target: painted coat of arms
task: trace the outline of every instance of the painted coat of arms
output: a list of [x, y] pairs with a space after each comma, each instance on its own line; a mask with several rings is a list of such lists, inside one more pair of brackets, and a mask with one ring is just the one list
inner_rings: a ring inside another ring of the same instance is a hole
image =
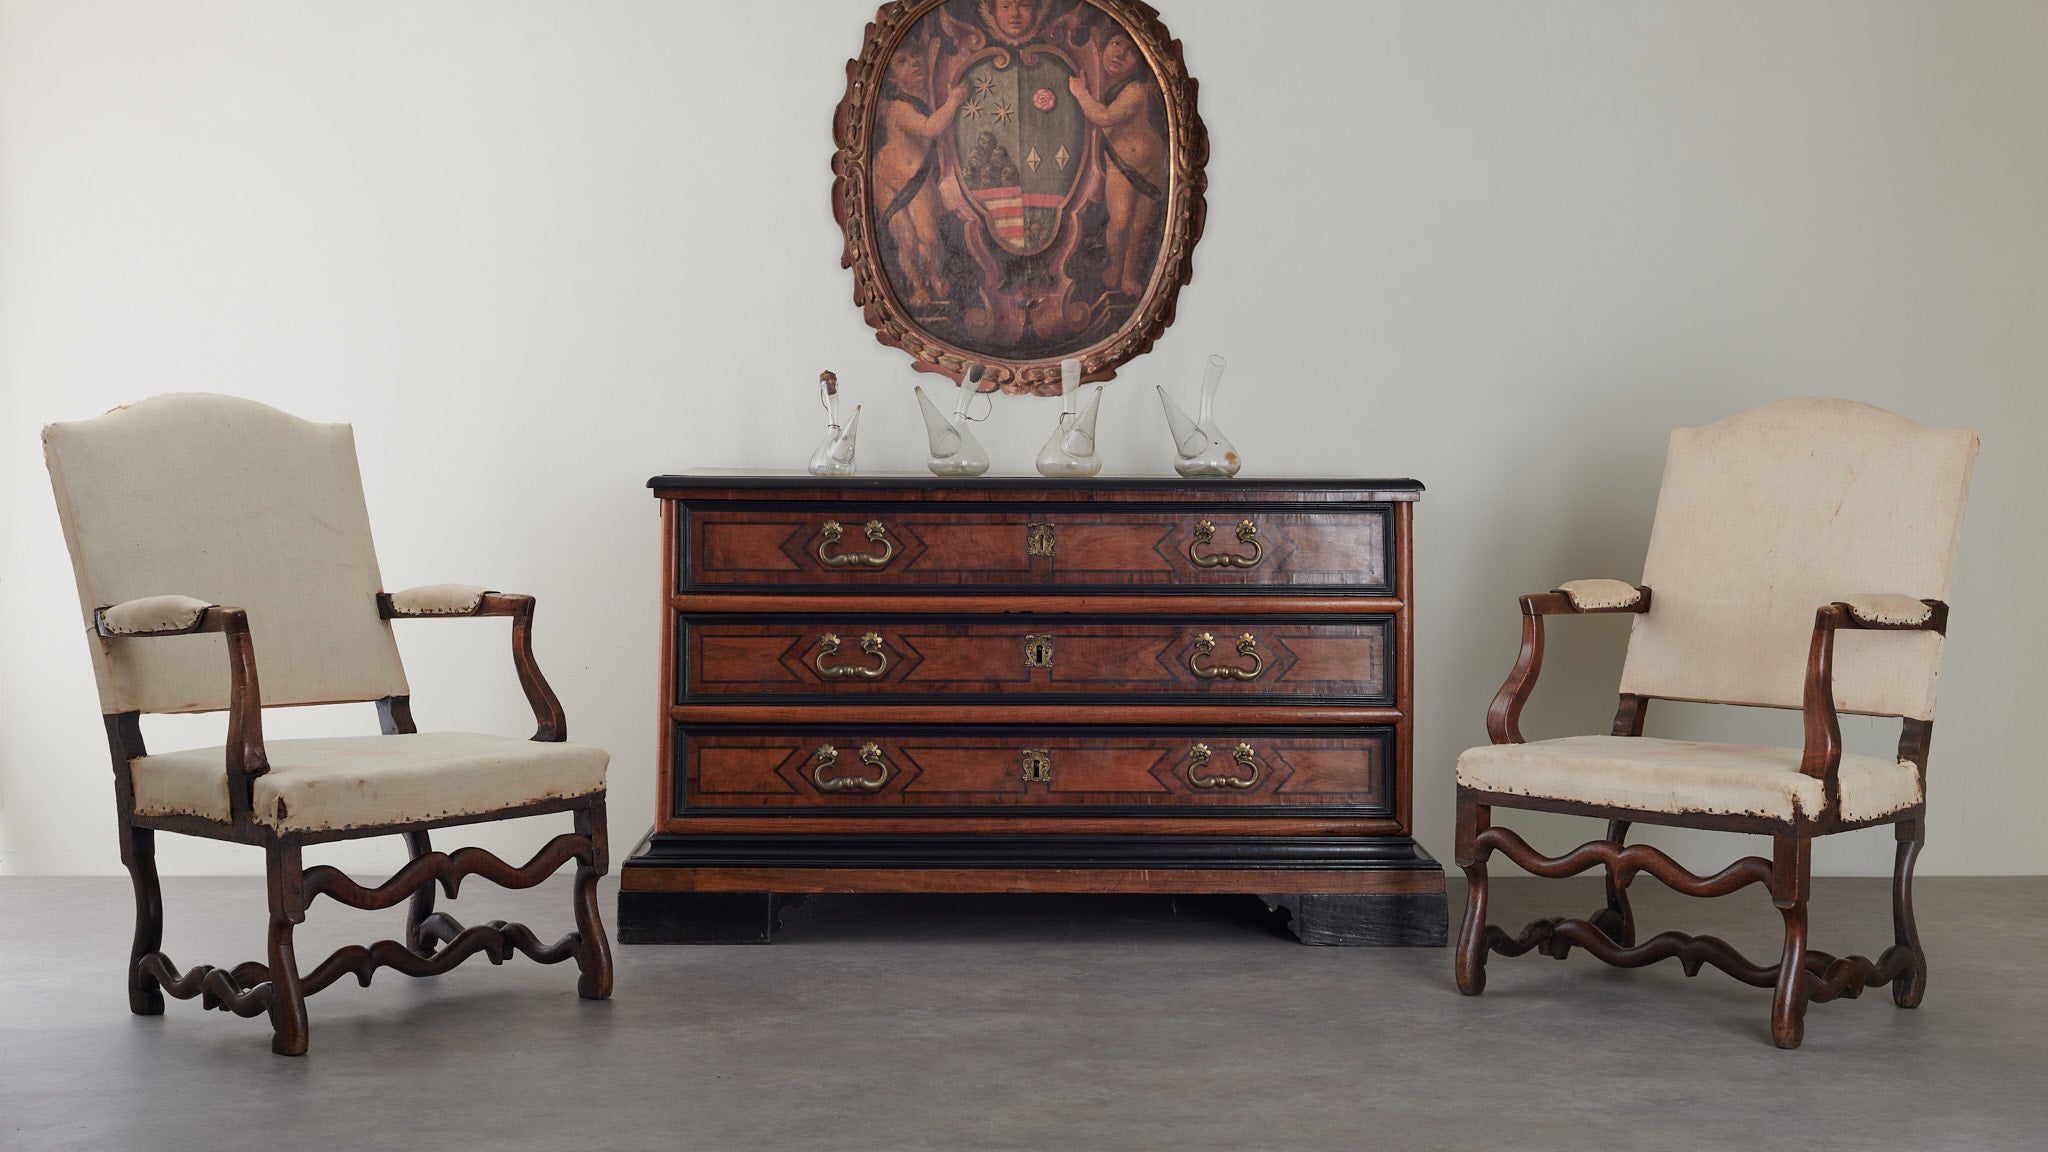
[[918, 368], [959, 378], [972, 362], [990, 366], [986, 386], [1013, 392], [1057, 391], [1057, 361], [1081, 358], [1086, 379], [1108, 379], [1118, 365], [1146, 350], [1171, 321], [1177, 289], [1191, 277], [1191, 252], [1202, 225], [1206, 139], [1180, 52], [1150, 8], [1134, 0], [903, 0], [881, 8], [860, 58], [849, 63], [849, 88], [835, 121], [834, 207], [847, 241], [841, 261], [856, 272], [856, 298], [881, 341], [909, 351]]

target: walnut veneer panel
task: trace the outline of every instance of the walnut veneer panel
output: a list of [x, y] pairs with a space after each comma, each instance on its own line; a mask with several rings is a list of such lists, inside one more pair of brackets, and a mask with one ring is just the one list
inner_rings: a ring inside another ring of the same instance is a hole
[[1392, 618], [1329, 621], [1210, 615], [1100, 623], [1058, 615], [1011, 616], [967, 623], [846, 615], [831, 618], [796, 617], [731, 622], [718, 616], [686, 615], [681, 625], [681, 704], [701, 698], [819, 696], [867, 699], [925, 696], [1175, 697], [1193, 695], [1244, 699], [1274, 697], [1382, 703], [1391, 701]]
[[797, 807], [836, 810], [959, 805], [1352, 808], [1385, 814], [1392, 733], [1385, 728], [1326, 733], [1218, 727], [1184, 731], [1134, 730], [1079, 734], [1040, 729], [873, 729], [850, 725], [837, 728], [740, 732], [684, 728], [676, 742], [685, 793], [675, 811], [713, 807]]
[[1159, 509], [1101, 511], [1083, 507], [1025, 506], [961, 510], [908, 506], [878, 500], [827, 504], [812, 508], [710, 508], [690, 514], [683, 587], [773, 586], [878, 588], [957, 585], [978, 586], [1175, 587], [1194, 591], [1260, 587], [1384, 591], [1388, 586], [1386, 506], [1311, 512], [1200, 504]]

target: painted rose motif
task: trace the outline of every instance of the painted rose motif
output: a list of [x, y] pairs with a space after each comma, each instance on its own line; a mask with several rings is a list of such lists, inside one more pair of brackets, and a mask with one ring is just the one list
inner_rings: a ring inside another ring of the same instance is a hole
[[1048, 88], [1039, 88], [1033, 95], [1033, 105], [1040, 112], [1051, 112], [1055, 106], [1056, 102], [1055, 94]]

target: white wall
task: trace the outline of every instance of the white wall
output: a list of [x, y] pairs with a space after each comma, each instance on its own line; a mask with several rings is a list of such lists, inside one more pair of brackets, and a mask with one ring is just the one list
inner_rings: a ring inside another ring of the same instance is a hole
[[[1111, 471], [1164, 475], [1170, 454], [1151, 384], [1190, 390], [1208, 352], [1231, 357], [1220, 416], [1255, 473], [1421, 477], [1418, 819], [1425, 844], [1448, 855], [1454, 753], [1483, 739], [1482, 714], [1517, 645], [1515, 595], [1579, 576], [1638, 576], [1667, 432], [1787, 395], [1837, 394], [1983, 433], [1934, 748], [1929, 872], [2044, 872], [2048, 774], [2023, 739], [2047, 685], [2040, 575], [2048, 561], [2048, 6], [2022, 3], [1299, 3], [1157, 0], [1186, 50], [1213, 140], [1209, 221], [1175, 327], [1110, 390], [1102, 420]], [[872, 0], [691, 3], [163, 3], [0, 0], [0, 834], [0, 872], [115, 871], [109, 767], [36, 429], [164, 390], [243, 393], [313, 419], [354, 421], [389, 585], [466, 580], [540, 596], [539, 652], [580, 738], [613, 750], [614, 841], [627, 847], [650, 822], [656, 720], [657, 520], [646, 477], [696, 466], [800, 467], [818, 434], [814, 375], [830, 366], [867, 410], [860, 460], [873, 470], [922, 466], [907, 359], [874, 343], [853, 305], [828, 207], [829, 122]], [[526, 731], [501, 621], [401, 625], [422, 725]], [[1565, 622], [1527, 727], [1536, 735], [1605, 729], [1626, 625]], [[1797, 740], [1795, 720], [1659, 705], [1651, 733]], [[1028, 472], [1053, 403], [1004, 400], [985, 438], [1002, 473]], [[375, 730], [369, 706], [272, 714], [271, 735]], [[1884, 871], [1890, 839], [1872, 831], [1822, 846], [1821, 872]], [[249, 871], [255, 852], [170, 838], [166, 871]], [[219, 719], [169, 718], [146, 729], [159, 748], [218, 739]], [[1750, 848], [1720, 837], [1660, 834], [1698, 867]], [[396, 843], [334, 847], [324, 860], [393, 863]], [[1557, 818], [1526, 821], [1555, 848], [1592, 827]], [[486, 832], [491, 847], [523, 852], [545, 827]], [[1851, 746], [1882, 751], [1896, 727], [1856, 723]]]

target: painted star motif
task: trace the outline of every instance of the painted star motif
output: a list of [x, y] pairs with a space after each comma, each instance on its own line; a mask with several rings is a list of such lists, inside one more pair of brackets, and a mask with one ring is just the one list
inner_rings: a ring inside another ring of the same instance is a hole
[[986, 95], [990, 93], [994, 85], [993, 77], [990, 72], [984, 71], [976, 76], [974, 82], [976, 95]]
[[993, 112], [993, 118], [998, 123], [1007, 123], [1014, 114], [1014, 107], [1006, 102], [998, 101]]
[[978, 101], [970, 101], [961, 108], [963, 119], [978, 119], [982, 114], [982, 109]]

